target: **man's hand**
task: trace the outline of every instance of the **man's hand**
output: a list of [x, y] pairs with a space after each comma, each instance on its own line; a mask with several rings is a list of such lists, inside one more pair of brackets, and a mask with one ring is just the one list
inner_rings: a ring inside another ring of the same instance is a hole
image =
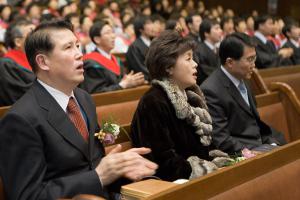
[[152, 151], [148, 148], [133, 148], [128, 150], [124, 152], [121, 152], [121, 145], [117, 145], [114, 149], [112, 149], [108, 155], [103, 158], [95, 170], [99, 177], [103, 186], [105, 186], [111, 183], [117, 179], [121, 177], [125, 177], [134, 181], [139, 180], [146, 176], [150, 176], [154, 174], [156, 169], [159, 167], [154, 163], [142, 157], [141, 155], [147, 154]]
[[139, 72], [134, 74], [134, 73], [132, 70], [129, 74], [125, 75], [121, 81], [120, 81], [119, 85], [123, 88], [125, 89], [126, 88], [130, 88], [135, 87], [141, 85], [145, 83], [145, 81], [143, 73]]

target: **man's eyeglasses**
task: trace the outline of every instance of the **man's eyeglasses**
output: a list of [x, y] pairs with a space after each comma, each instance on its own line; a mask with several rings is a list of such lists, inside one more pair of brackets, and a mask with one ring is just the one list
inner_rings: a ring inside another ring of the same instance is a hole
[[244, 59], [245, 60], [249, 63], [251, 63], [249, 64], [255, 63], [255, 62], [257, 58], [257, 56], [252, 56], [245, 58], [241, 58], [240, 60]]

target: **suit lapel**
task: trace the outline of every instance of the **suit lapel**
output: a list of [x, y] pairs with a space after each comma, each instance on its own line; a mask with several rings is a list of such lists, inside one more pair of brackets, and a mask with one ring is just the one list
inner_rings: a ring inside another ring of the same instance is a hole
[[[228, 92], [232, 97], [233, 100], [237, 102], [240, 107], [246, 112], [251, 115], [253, 115], [250, 109], [250, 108], [245, 101], [234, 84], [232, 82], [221, 69], [222, 68], [218, 68], [218, 74], [219, 78]], [[248, 89], [247, 87], [247, 91], [249, 91]]]
[[48, 111], [48, 114], [47, 119], [49, 123], [56, 131], [58, 133], [66, 140], [82, 153], [89, 161], [88, 145], [84, 140], [74, 125], [63, 110], [52, 96], [48, 93], [44, 87], [40, 85], [36, 80], [33, 85], [33, 89], [37, 98], [37, 100], [39, 103], [41, 107]]

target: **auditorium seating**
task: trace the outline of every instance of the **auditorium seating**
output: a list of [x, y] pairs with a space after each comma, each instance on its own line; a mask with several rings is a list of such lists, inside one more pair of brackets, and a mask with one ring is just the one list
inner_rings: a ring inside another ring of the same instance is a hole
[[149, 187], [155, 187], [155, 185], [149, 184], [149, 179], [138, 184], [134, 183], [126, 186], [126, 194], [132, 194], [132, 196], [138, 196], [136, 195], [147, 197], [142, 199], [157, 200], [187, 200], [202, 199], [225, 200], [229, 200], [233, 199], [238, 200], [266, 199], [279, 200], [286, 199], [284, 200], [300, 199], [300, 191], [298, 187], [300, 183], [300, 140], [298, 140], [272, 151], [241, 162], [232, 166], [224, 168], [212, 173], [180, 185], [173, 186], [165, 190], [158, 193], [154, 192], [149, 194], [149, 189], [143, 192], [143, 183]]
[[142, 95], [149, 89], [149, 85], [144, 85], [146, 86], [141, 86], [136, 88], [109, 92], [96, 94], [93, 95], [94, 103], [95, 101], [98, 120], [99, 124], [101, 125], [103, 121], [111, 121], [119, 124], [120, 125], [126, 125], [130, 123], [139, 101]]
[[[135, 88], [120, 90], [114, 91], [95, 94], [92, 94], [93, 99], [96, 106], [97, 107], [99, 107], [97, 111], [100, 113], [103, 108], [104, 112], [100, 117], [99, 121], [100, 123], [103, 116], [110, 117], [109, 112], [110, 109], [112, 109], [111, 113], [116, 113], [117, 110], [121, 110], [121, 108], [129, 110], [134, 108], [134, 104], [136, 104], [142, 95], [148, 90], [150, 86], [148, 85], [143, 85], [145, 86], [140, 86]], [[7, 106], [3, 107], [0, 107], [0, 119], [1, 119], [10, 107], [11, 106]], [[119, 119], [122, 124], [125, 124], [123, 120], [127, 118], [123, 117], [121, 112], [117, 117], [121, 116], [121, 118]], [[109, 106], [105, 109], [104, 106]], [[126, 104], [128, 102], [129, 106]]]
[[300, 98], [300, 65], [296, 65], [296, 66], [285, 67], [271, 68], [265, 69], [255, 70], [250, 81], [250, 83], [253, 93], [256, 95], [264, 93], [269, 92], [271, 82], [281, 82], [286, 83], [292, 87], [299, 98]]

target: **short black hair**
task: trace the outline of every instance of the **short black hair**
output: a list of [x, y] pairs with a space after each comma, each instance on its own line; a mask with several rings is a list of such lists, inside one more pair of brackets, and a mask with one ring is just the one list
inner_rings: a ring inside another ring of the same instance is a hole
[[232, 21], [233, 23], [233, 18], [228, 16], [224, 16], [221, 20], [220, 25], [222, 29], [224, 29], [224, 25], [229, 22]]
[[152, 22], [152, 18], [151, 20], [150, 16], [149, 16], [142, 15], [138, 16], [135, 18], [133, 23], [134, 27], [135, 34], [137, 38], [141, 36], [141, 32], [142, 31], [139, 31], [144, 29], [144, 25], [148, 22]]
[[51, 31], [68, 29], [67, 30], [73, 31], [73, 25], [69, 22], [65, 20], [54, 20], [50, 21], [47, 21], [43, 22], [33, 31], [28, 35], [25, 41], [25, 50], [28, 61], [34, 72], [36, 72], [38, 68], [35, 57], [40, 53], [48, 54], [49, 53], [54, 49], [55, 45], [51, 39]]
[[235, 17], [233, 21], [234, 23], [234, 30], [237, 31], [237, 28], [241, 22], [245, 22], [246, 24], [246, 20], [243, 18], [239, 17]]
[[96, 43], [94, 39], [94, 37], [101, 36], [101, 32], [103, 28], [105, 25], [109, 25], [109, 23], [107, 21], [101, 20], [100, 21], [96, 21], [91, 27], [89, 31], [89, 35], [93, 43]]
[[32, 25], [33, 24], [29, 21], [25, 19], [20, 19], [11, 24], [10, 25], [6, 31], [5, 36], [5, 40], [4, 38], [5, 44], [6, 46], [12, 48], [13, 50], [16, 46], [15, 43], [15, 39], [18, 38], [22, 38], [23, 36], [23, 34], [21, 30], [21, 27], [24, 26]]
[[260, 24], [264, 24], [268, 19], [272, 19], [273, 21], [273, 18], [269, 15], [262, 15], [258, 16], [254, 18], [254, 30], [258, 30]]
[[150, 78], [151, 80], [156, 79], [161, 80], [169, 77], [167, 70], [175, 66], [177, 60], [179, 56], [189, 50], [194, 50], [196, 47], [196, 42], [192, 39], [188, 37], [183, 37], [178, 31], [174, 30], [165, 30], [156, 38], [152, 41], [149, 49], [146, 56], [145, 63], [149, 71]]
[[203, 41], [207, 38], [205, 38], [205, 33], [210, 33], [212, 26], [217, 25], [215, 24], [219, 24], [219, 22], [217, 20], [213, 19], [205, 18], [207, 19], [204, 19], [200, 25], [200, 27], [199, 34], [202, 41]]
[[185, 19], [186, 24], [189, 25], [187, 24], [192, 24], [193, 22], [193, 17], [196, 16], [202, 16], [197, 12], [193, 12], [189, 14]]
[[299, 23], [295, 20], [291, 19], [287, 21], [286, 22], [282, 30], [282, 34], [283, 33], [285, 37], [289, 39], [289, 35], [288, 37], [287, 33], [290, 32], [293, 26], [298, 27], [299, 25]]
[[257, 45], [256, 44], [253, 38], [244, 33], [236, 33], [238, 32], [230, 34], [221, 42], [219, 50], [219, 55], [221, 62], [221, 63], [223, 66], [226, 62], [227, 58], [231, 58], [235, 60], [238, 60], [243, 56], [244, 52], [244, 48], [245, 46], [250, 47], [254, 47]]

